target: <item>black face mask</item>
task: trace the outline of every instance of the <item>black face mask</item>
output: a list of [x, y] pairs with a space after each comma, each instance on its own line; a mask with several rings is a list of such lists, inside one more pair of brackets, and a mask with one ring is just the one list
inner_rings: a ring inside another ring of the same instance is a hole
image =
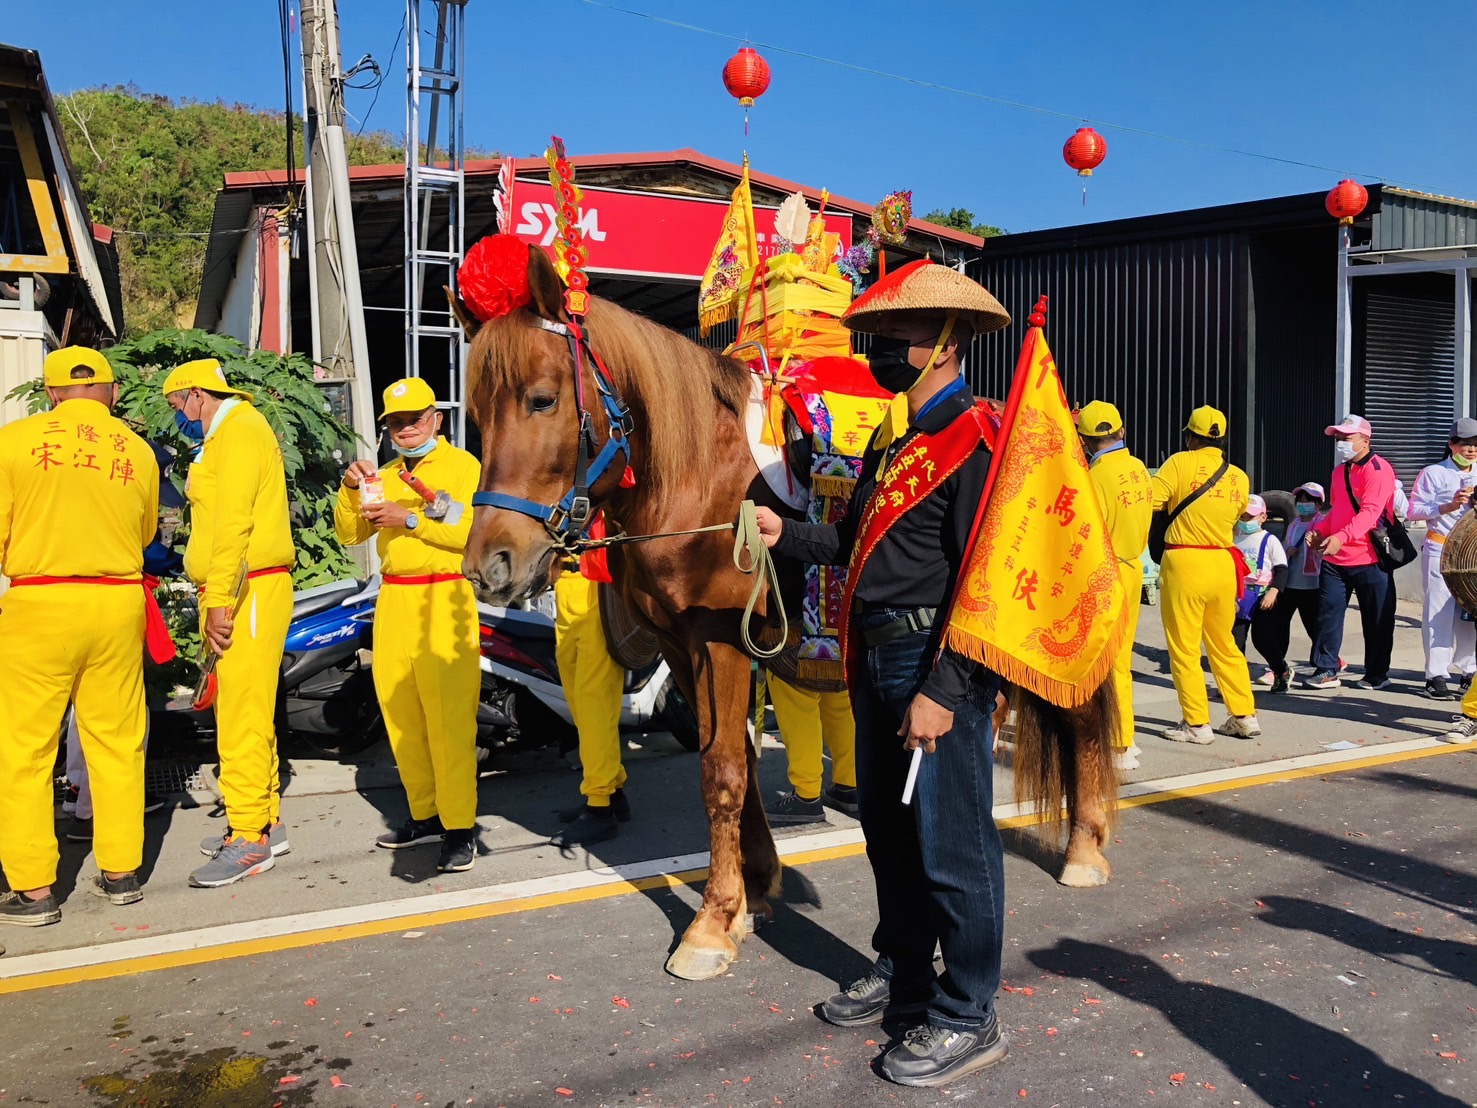
[[908, 361], [912, 344], [908, 339], [892, 338], [878, 335], [873, 337], [868, 357], [870, 372], [880, 387], [895, 394], [904, 392], [916, 385], [921, 375], [920, 370]]

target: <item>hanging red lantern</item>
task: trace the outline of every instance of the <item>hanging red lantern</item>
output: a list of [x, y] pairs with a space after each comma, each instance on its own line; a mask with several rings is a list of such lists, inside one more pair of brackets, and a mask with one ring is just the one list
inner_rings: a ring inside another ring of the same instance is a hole
[[1365, 187], [1350, 178], [1339, 182], [1326, 196], [1326, 208], [1330, 215], [1336, 218], [1341, 225], [1349, 225], [1363, 212], [1368, 202], [1368, 193]]
[[728, 93], [738, 99], [744, 108], [751, 107], [755, 99], [763, 95], [770, 83], [770, 70], [768, 64], [753, 48], [743, 47], [724, 65], [723, 80]]
[[1072, 137], [1068, 139], [1063, 148], [1063, 156], [1066, 163], [1083, 177], [1091, 176], [1093, 170], [1103, 162], [1106, 156], [1107, 144], [1103, 136], [1090, 127], [1078, 128]]

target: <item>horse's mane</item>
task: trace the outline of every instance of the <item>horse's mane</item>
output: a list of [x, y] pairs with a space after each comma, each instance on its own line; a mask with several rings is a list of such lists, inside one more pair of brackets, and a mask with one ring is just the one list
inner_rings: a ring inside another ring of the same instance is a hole
[[[592, 346], [608, 368], [621, 396], [631, 406], [636, 422], [635, 436], [645, 447], [647, 493], [657, 502], [665, 502], [684, 480], [706, 484], [714, 462], [716, 439], [713, 428], [714, 402], [742, 417], [750, 391], [750, 372], [740, 363], [700, 346], [673, 331], [600, 298], [592, 297], [585, 327]], [[543, 335], [531, 310], [524, 310], [488, 322], [478, 332], [471, 345], [469, 394], [478, 413], [485, 389], [494, 393], [519, 386], [522, 366], [530, 356], [533, 344]], [[586, 403], [599, 409], [592, 396]]]

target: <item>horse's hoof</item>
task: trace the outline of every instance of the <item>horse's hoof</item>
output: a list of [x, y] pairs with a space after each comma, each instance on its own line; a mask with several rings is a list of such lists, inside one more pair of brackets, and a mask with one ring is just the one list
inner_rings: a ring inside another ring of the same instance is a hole
[[1076, 888], [1088, 888], [1106, 885], [1109, 880], [1109, 874], [1101, 868], [1080, 863], [1068, 863], [1063, 869], [1058, 881], [1061, 885]]
[[693, 981], [709, 980], [724, 975], [737, 959], [738, 947], [730, 941], [725, 948], [717, 949], [693, 946], [684, 940], [670, 956], [666, 963], [666, 971], [681, 979]]

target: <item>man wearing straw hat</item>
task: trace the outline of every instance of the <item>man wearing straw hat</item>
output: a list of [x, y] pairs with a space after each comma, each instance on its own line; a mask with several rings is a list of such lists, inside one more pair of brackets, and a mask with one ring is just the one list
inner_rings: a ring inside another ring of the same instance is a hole
[[[999, 678], [972, 661], [938, 646], [948, 604], [965, 561], [990, 464], [984, 422], [962, 373], [961, 356], [973, 336], [1007, 327], [1010, 316], [986, 289], [952, 269], [922, 261], [893, 272], [852, 304], [843, 318], [848, 328], [873, 334], [869, 368], [881, 387], [896, 394], [891, 412], [869, 446], [847, 516], [840, 524], [800, 524], [759, 509], [760, 533], [775, 552], [815, 564], [849, 564], [846, 654], [855, 721], [859, 814], [876, 883], [879, 921], [872, 940], [877, 956], [873, 971], [821, 1004], [822, 1018], [841, 1026], [876, 1024], [889, 1015], [908, 1018], [914, 1026], [878, 1061], [882, 1075], [904, 1085], [939, 1086], [1002, 1060], [1008, 1050], [993, 1007], [999, 984], [1004, 917], [1002, 844], [993, 820], [990, 722]], [[926, 750], [913, 805], [901, 801], [913, 749]], [[945, 971], [937, 976], [932, 962], [935, 943], [942, 945]], [[917, 471], [899, 480], [902, 462], [912, 455]]]

